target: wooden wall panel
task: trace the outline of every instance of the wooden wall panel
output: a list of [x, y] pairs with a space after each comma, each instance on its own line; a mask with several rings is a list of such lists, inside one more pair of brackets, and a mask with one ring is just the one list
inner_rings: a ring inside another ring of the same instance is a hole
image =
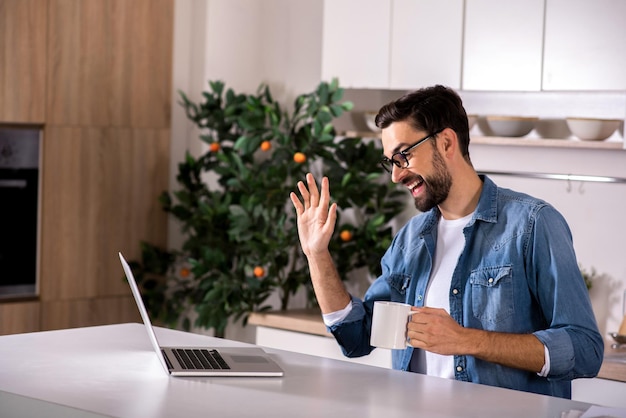
[[113, 128], [47, 127], [43, 139], [43, 165], [41, 279], [41, 299], [47, 301], [61, 299], [86, 298], [126, 294], [128, 290], [117, 254], [119, 250], [129, 259], [137, 259], [140, 254], [139, 244], [142, 239], [165, 247], [167, 232], [167, 219], [158, 202], [158, 196], [168, 187], [169, 145], [169, 130], [137, 130]]
[[[41, 330], [50, 330], [121, 323], [136, 322], [142, 321], [137, 307], [131, 295], [130, 296], [117, 297], [90, 299], [82, 299], [59, 301], [42, 302]], [[129, 295], [130, 291], [127, 285]]]
[[170, 127], [172, 94], [171, 82], [172, 76], [173, 24], [173, 2], [169, 0], [133, 0], [131, 5], [127, 0], [112, 0], [112, 15], [111, 99], [115, 105], [112, 110], [111, 120], [112, 126], [129, 126], [139, 128], [165, 128]]
[[167, 128], [170, 124], [173, 33], [173, 0], [50, 0], [50, 24], [48, 48], [48, 123], [58, 125], [103, 126], [146, 128]]
[[6, 302], [0, 304], [0, 335], [19, 333], [32, 332], [39, 331], [40, 327], [40, 304], [37, 300], [30, 302]]
[[47, 50], [48, 69], [47, 84], [47, 123], [55, 125], [107, 126], [111, 119], [110, 113], [112, 104], [110, 100], [111, 73], [109, 64], [111, 55], [110, 16], [108, 1], [50, 0], [49, 23]]
[[45, 118], [46, 46], [47, 14], [48, 0], [0, 0], [0, 122], [43, 123]]
[[[130, 294], [117, 254], [121, 250], [128, 259], [139, 259], [141, 240], [166, 246], [167, 217], [160, 207], [158, 197], [168, 186], [174, 0], [0, 0], [0, 122], [35, 122], [44, 124], [41, 176], [40, 315], [27, 314], [27, 319], [40, 316], [45, 330], [125, 321], [137, 312], [134, 303], [120, 302]], [[7, 301], [0, 308], [8, 309]]]

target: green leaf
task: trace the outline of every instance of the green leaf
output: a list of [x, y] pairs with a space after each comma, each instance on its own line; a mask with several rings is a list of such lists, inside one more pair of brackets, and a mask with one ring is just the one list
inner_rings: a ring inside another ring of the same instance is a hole
[[345, 174], [342, 179], [341, 184], [342, 187], [346, 187], [350, 181], [352, 177], [352, 174], [349, 172]]
[[248, 140], [248, 138], [244, 135], [243, 135], [239, 137], [235, 143], [233, 148], [237, 150], [241, 150], [241, 149], [245, 148], [246, 143]]

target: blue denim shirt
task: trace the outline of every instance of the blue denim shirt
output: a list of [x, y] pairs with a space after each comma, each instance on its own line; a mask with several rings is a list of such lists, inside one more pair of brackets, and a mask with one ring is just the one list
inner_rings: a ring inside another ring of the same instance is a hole
[[[571, 232], [563, 216], [548, 203], [524, 194], [497, 187], [489, 178], [482, 176], [483, 187], [479, 202], [472, 218], [464, 229], [465, 245], [453, 274], [449, 296], [451, 316], [464, 327], [507, 333], [532, 333], [549, 349], [550, 369], [548, 377], [540, 377], [536, 373], [510, 368], [465, 355], [454, 356], [455, 379], [567, 398], [571, 398], [571, 379], [583, 377], [594, 377], [600, 368], [603, 357], [604, 343], [598, 329], [586, 287], [579, 269], [573, 246]], [[392, 300], [422, 306], [434, 259], [439, 211], [436, 207], [430, 211], [413, 217], [398, 233], [382, 259], [382, 275], [376, 279], [365, 294], [364, 301], [352, 296], [352, 310], [345, 319], [329, 328], [347, 357], [367, 356], [374, 348], [369, 343], [373, 303], [377, 300]], [[408, 370], [414, 347], [392, 351], [392, 362], [395, 369]]]

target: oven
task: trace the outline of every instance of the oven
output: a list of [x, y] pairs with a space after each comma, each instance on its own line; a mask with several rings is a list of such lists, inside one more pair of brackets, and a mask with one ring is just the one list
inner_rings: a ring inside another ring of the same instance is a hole
[[41, 129], [32, 127], [0, 127], [0, 299], [37, 296], [38, 260], [39, 165]]

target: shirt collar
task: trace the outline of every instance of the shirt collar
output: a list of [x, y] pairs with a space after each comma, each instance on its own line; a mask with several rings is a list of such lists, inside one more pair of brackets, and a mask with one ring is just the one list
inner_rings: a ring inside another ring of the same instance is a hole
[[495, 183], [491, 179], [484, 175], [478, 175], [483, 182], [483, 186], [477, 207], [475, 211], [474, 219], [494, 223], [497, 221], [497, 201], [498, 189]]

